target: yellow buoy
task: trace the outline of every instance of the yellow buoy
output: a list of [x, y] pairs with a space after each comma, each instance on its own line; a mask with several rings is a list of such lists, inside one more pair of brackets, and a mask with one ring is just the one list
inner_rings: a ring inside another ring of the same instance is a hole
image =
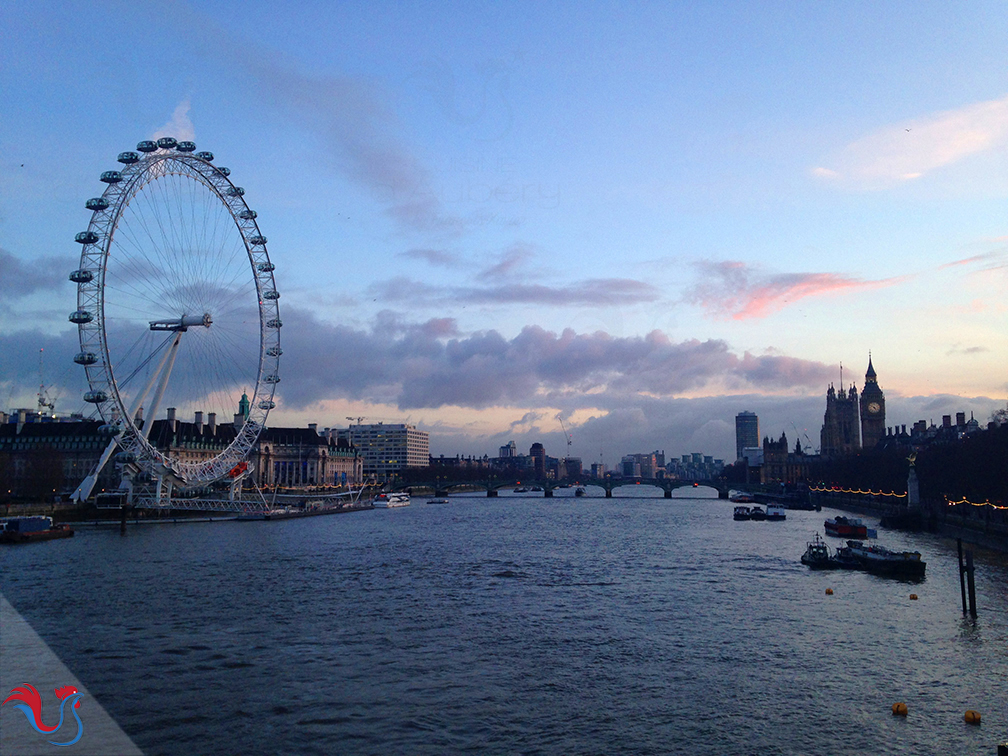
[[980, 713], [974, 710], [967, 710], [964, 715], [964, 719], [966, 723], [979, 725], [981, 722], [981, 717]]
[[907, 716], [908, 712], [908, 708], [905, 702], [897, 702], [892, 705], [892, 714], [895, 716]]
[[909, 595], [910, 600], [918, 600], [918, 598], [917, 594], [913, 593]]
[[833, 595], [833, 593], [834, 593], [832, 588], [828, 588], [825, 590], [825, 594], [828, 595]]

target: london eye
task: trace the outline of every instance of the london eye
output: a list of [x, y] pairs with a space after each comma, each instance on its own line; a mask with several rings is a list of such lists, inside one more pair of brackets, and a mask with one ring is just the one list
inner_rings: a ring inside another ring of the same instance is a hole
[[[79, 329], [80, 352], [74, 358], [86, 371], [89, 388], [83, 399], [96, 407], [104, 423], [100, 429], [110, 440], [97, 468], [74, 494], [79, 500], [89, 496], [101, 469], [113, 455], [116, 462], [151, 480], [170, 480], [175, 486], [200, 487], [234, 474], [250, 452], [274, 404], [279, 368], [281, 323], [273, 268], [255, 212], [247, 205], [244, 189], [231, 181], [229, 169], [215, 164], [212, 152], [196, 151], [195, 143], [164, 137], [119, 154], [120, 168], [100, 174], [105, 190], [85, 203], [91, 215], [87, 229], [75, 235], [81, 247], [80, 265], [69, 277], [77, 286], [77, 308], [69, 318]], [[188, 441], [189, 454], [166, 448], [150, 432], [163, 409], [208, 428]]]

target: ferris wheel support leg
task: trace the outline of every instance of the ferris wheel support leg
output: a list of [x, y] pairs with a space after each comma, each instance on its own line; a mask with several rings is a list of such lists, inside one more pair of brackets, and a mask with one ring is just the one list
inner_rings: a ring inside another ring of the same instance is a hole
[[103, 452], [91, 473], [87, 476], [84, 479], [73, 493], [71, 499], [79, 504], [86, 500], [91, 494], [99, 476], [106, 463], [118, 445], [117, 439], [113, 438]]
[[145, 438], [149, 438], [149, 435], [154, 423], [155, 418], [176, 358], [181, 337], [183, 331], [179, 331], [176, 335], [169, 352], [165, 357], [167, 363], [162, 370], [159, 383], [154, 397], [152, 401], [149, 421], [145, 421], [144, 434]]

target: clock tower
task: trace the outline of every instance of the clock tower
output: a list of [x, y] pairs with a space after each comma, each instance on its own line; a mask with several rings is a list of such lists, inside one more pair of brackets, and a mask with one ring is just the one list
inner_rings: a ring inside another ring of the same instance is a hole
[[884, 394], [878, 385], [876, 374], [869, 354], [869, 363], [865, 377], [865, 383], [860, 398], [860, 414], [862, 437], [862, 449], [872, 449], [885, 436], [885, 401]]

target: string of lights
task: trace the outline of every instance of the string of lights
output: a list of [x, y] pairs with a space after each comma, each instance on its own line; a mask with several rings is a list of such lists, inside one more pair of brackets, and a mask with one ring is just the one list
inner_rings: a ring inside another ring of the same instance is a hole
[[866, 495], [892, 497], [902, 498], [907, 496], [906, 492], [899, 493], [897, 492], [890, 492], [856, 489], [848, 489], [838, 486], [830, 486], [821, 485], [817, 486], [809, 486], [809, 490], [815, 492], [838, 493], [861, 495]]
[[981, 502], [972, 502], [964, 498], [960, 500], [956, 501], [951, 500], [946, 497], [947, 506], [955, 506], [964, 504], [976, 507], [980, 507], [989, 506], [996, 510], [1008, 510], [1008, 506], [994, 504], [989, 501]]

